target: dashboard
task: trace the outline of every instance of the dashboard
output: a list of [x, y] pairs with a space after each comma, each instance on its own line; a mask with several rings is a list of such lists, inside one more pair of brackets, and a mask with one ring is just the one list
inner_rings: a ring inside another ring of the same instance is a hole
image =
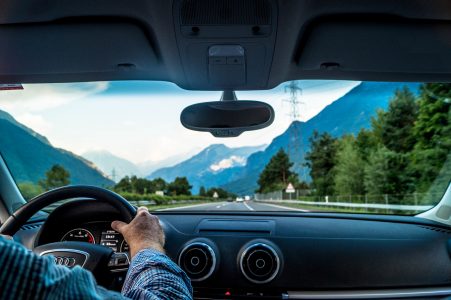
[[[173, 212], [158, 212], [166, 237], [166, 250], [169, 257], [183, 268], [192, 280], [195, 299], [248, 299], [264, 297], [264, 299], [415, 299], [420, 296], [427, 299], [440, 299], [451, 294], [451, 230], [436, 223], [412, 217], [380, 216], [341, 214], [301, 213], [219, 213]], [[69, 239], [80, 239], [109, 247], [118, 252], [128, 252], [122, 237], [111, 229], [110, 224], [119, 214], [111, 207], [99, 201], [82, 200], [68, 203], [57, 208], [47, 219], [43, 225], [32, 234], [26, 230], [19, 231], [24, 243], [37, 245]]]

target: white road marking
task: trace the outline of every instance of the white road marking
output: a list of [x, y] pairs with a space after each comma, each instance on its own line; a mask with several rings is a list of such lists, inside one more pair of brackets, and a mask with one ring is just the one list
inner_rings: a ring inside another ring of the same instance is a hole
[[215, 204], [216, 203], [203, 203], [205, 204], [200, 204], [190, 205], [178, 207], [172, 208], [159, 209], [156, 211], [158, 211], [175, 210], [189, 208], [203, 206], [211, 206]]
[[247, 208], [251, 211], [254, 211], [255, 209], [249, 206], [247, 203], [243, 202], [243, 203], [246, 207]]
[[307, 210], [295, 208], [284, 206], [277, 205], [273, 204], [263, 203], [258, 203], [258, 204], [270, 206], [275, 208], [284, 209], [292, 210], [296, 211], [309, 212], [309, 210]]

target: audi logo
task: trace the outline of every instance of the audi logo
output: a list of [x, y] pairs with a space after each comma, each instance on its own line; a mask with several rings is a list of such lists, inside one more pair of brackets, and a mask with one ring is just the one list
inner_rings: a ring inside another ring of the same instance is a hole
[[59, 265], [68, 266], [66, 267], [71, 267], [75, 266], [76, 262], [75, 258], [71, 257], [57, 256], [54, 257], [54, 262]]

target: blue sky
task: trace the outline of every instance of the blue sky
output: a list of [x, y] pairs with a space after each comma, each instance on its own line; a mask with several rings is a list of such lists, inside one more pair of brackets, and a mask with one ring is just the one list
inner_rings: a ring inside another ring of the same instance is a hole
[[[193, 103], [219, 100], [221, 93], [208, 91], [186, 91], [171, 83], [161, 82], [126, 81], [122, 82], [104, 82], [57, 84], [40, 84], [24, 85], [23, 91], [0, 91], [0, 109], [9, 112], [20, 122], [46, 136], [54, 146], [63, 148], [80, 155], [89, 150], [105, 150], [136, 163], [161, 160], [174, 156], [193, 154], [197, 151], [213, 143], [223, 143], [232, 147], [267, 144], [275, 137], [283, 132], [290, 125], [289, 107], [284, 100], [289, 96], [284, 91], [284, 83], [272, 90], [237, 92], [238, 98], [244, 100], [260, 100], [270, 104], [275, 108], [276, 116], [273, 125], [263, 130], [244, 133], [238, 138], [215, 138], [207, 133], [189, 131], [180, 124], [179, 115], [183, 108]], [[359, 83], [347, 81], [298, 81], [303, 90], [300, 100], [304, 103], [300, 106], [300, 120], [306, 121], [318, 113], [327, 105], [339, 98]]]

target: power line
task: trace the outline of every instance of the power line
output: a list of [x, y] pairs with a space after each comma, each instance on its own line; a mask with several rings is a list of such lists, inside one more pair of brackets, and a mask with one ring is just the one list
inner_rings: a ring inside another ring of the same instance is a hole
[[288, 155], [293, 163], [293, 170], [299, 173], [301, 181], [306, 181], [306, 171], [303, 165], [304, 157], [304, 153], [302, 135], [300, 124], [298, 123], [301, 116], [301, 111], [300, 106], [305, 103], [301, 102], [298, 98], [298, 96], [302, 96], [302, 89], [299, 85], [298, 81], [290, 81], [290, 83], [284, 87], [284, 91], [289, 94], [289, 98], [282, 100], [290, 105], [290, 112], [288, 115], [291, 120], [291, 128], [289, 132]]

